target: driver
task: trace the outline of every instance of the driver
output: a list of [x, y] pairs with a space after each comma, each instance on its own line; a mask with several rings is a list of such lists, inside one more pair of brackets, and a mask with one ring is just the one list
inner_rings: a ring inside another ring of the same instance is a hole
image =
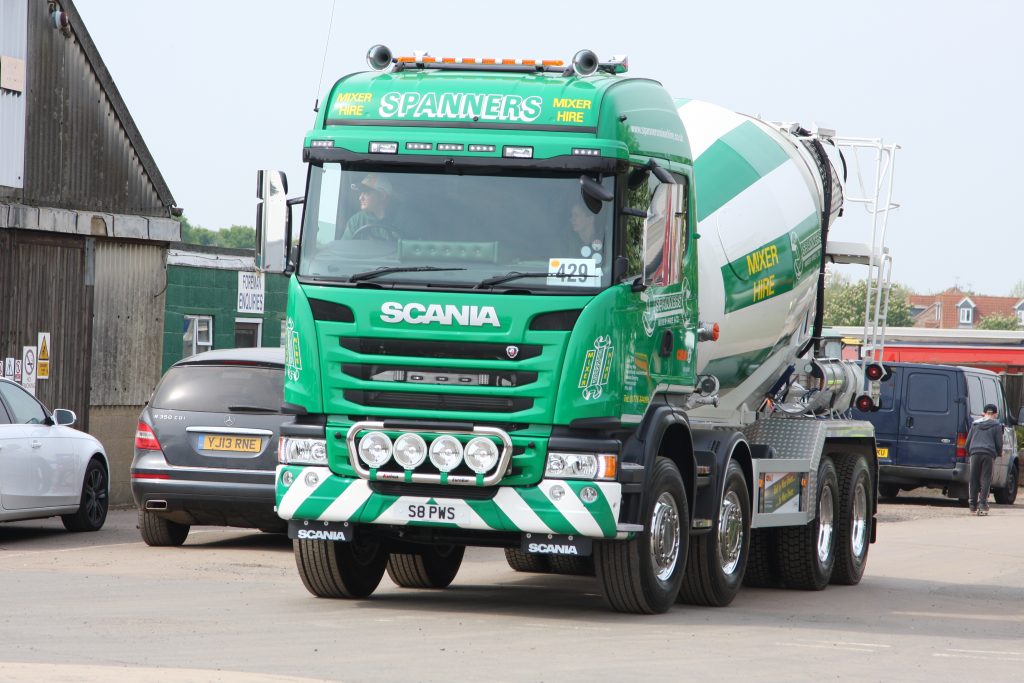
[[570, 225], [579, 240], [578, 248], [581, 256], [585, 258], [594, 258], [599, 264], [601, 261], [601, 253], [603, 246], [603, 231], [597, 220], [597, 215], [593, 213], [583, 204], [573, 204], [570, 213]]
[[396, 236], [391, 226], [391, 206], [394, 200], [394, 189], [388, 179], [376, 173], [368, 173], [360, 183], [351, 185], [352, 189], [359, 192], [360, 211], [349, 218], [342, 239], [361, 239], [394, 240]]

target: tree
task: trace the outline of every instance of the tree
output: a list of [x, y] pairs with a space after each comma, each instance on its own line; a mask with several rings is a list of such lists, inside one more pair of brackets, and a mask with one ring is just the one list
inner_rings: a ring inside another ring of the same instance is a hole
[[988, 330], [1016, 330], [1020, 329], [1020, 324], [1017, 316], [1010, 314], [1004, 314], [994, 313], [980, 319], [975, 329]]
[[[826, 276], [824, 326], [863, 326], [865, 319], [865, 307], [867, 292], [867, 285], [865, 280], [853, 282], [840, 273], [828, 272]], [[912, 326], [913, 322], [909, 310], [909, 289], [900, 285], [893, 285], [890, 292], [886, 327]]]
[[1011, 288], [1009, 296], [1020, 298], [1024, 298], [1024, 280], [1020, 280]]
[[229, 228], [221, 230], [211, 230], [198, 226], [193, 226], [185, 216], [176, 217], [181, 226], [181, 242], [195, 245], [251, 249], [255, 247], [255, 229], [250, 227], [239, 225], [233, 225]]

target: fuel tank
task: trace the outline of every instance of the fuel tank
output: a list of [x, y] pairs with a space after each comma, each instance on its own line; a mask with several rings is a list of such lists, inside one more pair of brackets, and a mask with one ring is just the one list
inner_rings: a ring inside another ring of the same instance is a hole
[[828, 139], [794, 126], [776, 125], [697, 100], [681, 100], [676, 103], [690, 143], [694, 163], [699, 267], [698, 299], [701, 322], [719, 324], [719, 339], [697, 344], [697, 372], [716, 376], [720, 385], [720, 406], [698, 409], [702, 412], [756, 408], [767, 389], [782, 375], [811, 337], [827, 226], [839, 215], [842, 204], [841, 180], [830, 159]]

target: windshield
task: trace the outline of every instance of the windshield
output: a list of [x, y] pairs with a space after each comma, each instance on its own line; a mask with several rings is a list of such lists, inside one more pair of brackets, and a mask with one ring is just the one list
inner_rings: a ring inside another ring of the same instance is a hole
[[[545, 175], [461, 175], [444, 173], [356, 171], [335, 163], [311, 166], [303, 228], [299, 275], [345, 282], [370, 280], [383, 286], [429, 283], [452, 287], [509, 288], [568, 293], [605, 287], [610, 282], [612, 203], [598, 204], [596, 214], [584, 204], [579, 174]], [[612, 193], [614, 180], [607, 178], [601, 183]]]

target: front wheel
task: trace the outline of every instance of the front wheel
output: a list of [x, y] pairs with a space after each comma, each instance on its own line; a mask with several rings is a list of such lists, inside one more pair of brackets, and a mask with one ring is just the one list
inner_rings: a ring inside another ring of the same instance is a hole
[[710, 533], [691, 538], [689, 557], [681, 590], [678, 598], [680, 602], [709, 606], [722, 607], [731, 603], [742, 585], [748, 558], [750, 543], [751, 505], [745, 477], [739, 464], [731, 460], [727, 470], [716, 527]]
[[98, 460], [91, 460], [86, 469], [80, 499], [80, 506], [76, 513], [61, 516], [62, 523], [68, 531], [84, 532], [97, 531], [104, 525], [109, 505], [106, 467]]
[[993, 490], [995, 501], [999, 504], [1010, 505], [1014, 504], [1017, 496], [1019, 483], [1018, 476], [1018, 466], [1016, 462], [1013, 462], [1007, 474], [1006, 487]]
[[690, 516], [686, 492], [678, 467], [667, 458], [658, 457], [649, 476], [648, 495], [644, 512], [645, 530], [630, 541], [603, 541], [596, 543], [594, 555], [596, 574], [603, 587], [605, 600], [615, 611], [650, 614], [666, 612], [674, 603], [682, 582], [684, 569], [686, 565], [690, 523]]
[[839, 512], [837, 527], [837, 557], [831, 582], [840, 585], [856, 585], [860, 581], [865, 569], [872, 533], [873, 515], [872, 482], [866, 459], [862, 456], [847, 456], [838, 462]]
[[452, 545], [448, 546], [427, 546], [417, 553], [391, 553], [387, 563], [387, 573], [394, 583], [400, 587], [438, 589], [445, 588], [451, 584], [458, 572], [464, 556], [465, 546]]
[[901, 489], [899, 486], [892, 484], [879, 483], [878, 488], [879, 496], [882, 498], [891, 499], [897, 497]]
[[297, 568], [303, 583], [309, 592], [318, 597], [335, 598], [365, 598], [372, 594], [382, 580], [388, 560], [388, 554], [380, 543], [373, 539], [357, 539], [350, 542], [340, 542], [317, 540], [294, 540], [294, 552]]
[[836, 564], [836, 545], [835, 522], [839, 510], [836, 469], [830, 457], [823, 457], [817, 473], [816, 516], [810, 523], [800, 527], [787, 527], [779, 529], [779, 549], [780, 573], [783, 584], [786, 588], [805, 590], [822, 590], [828, 585]]

